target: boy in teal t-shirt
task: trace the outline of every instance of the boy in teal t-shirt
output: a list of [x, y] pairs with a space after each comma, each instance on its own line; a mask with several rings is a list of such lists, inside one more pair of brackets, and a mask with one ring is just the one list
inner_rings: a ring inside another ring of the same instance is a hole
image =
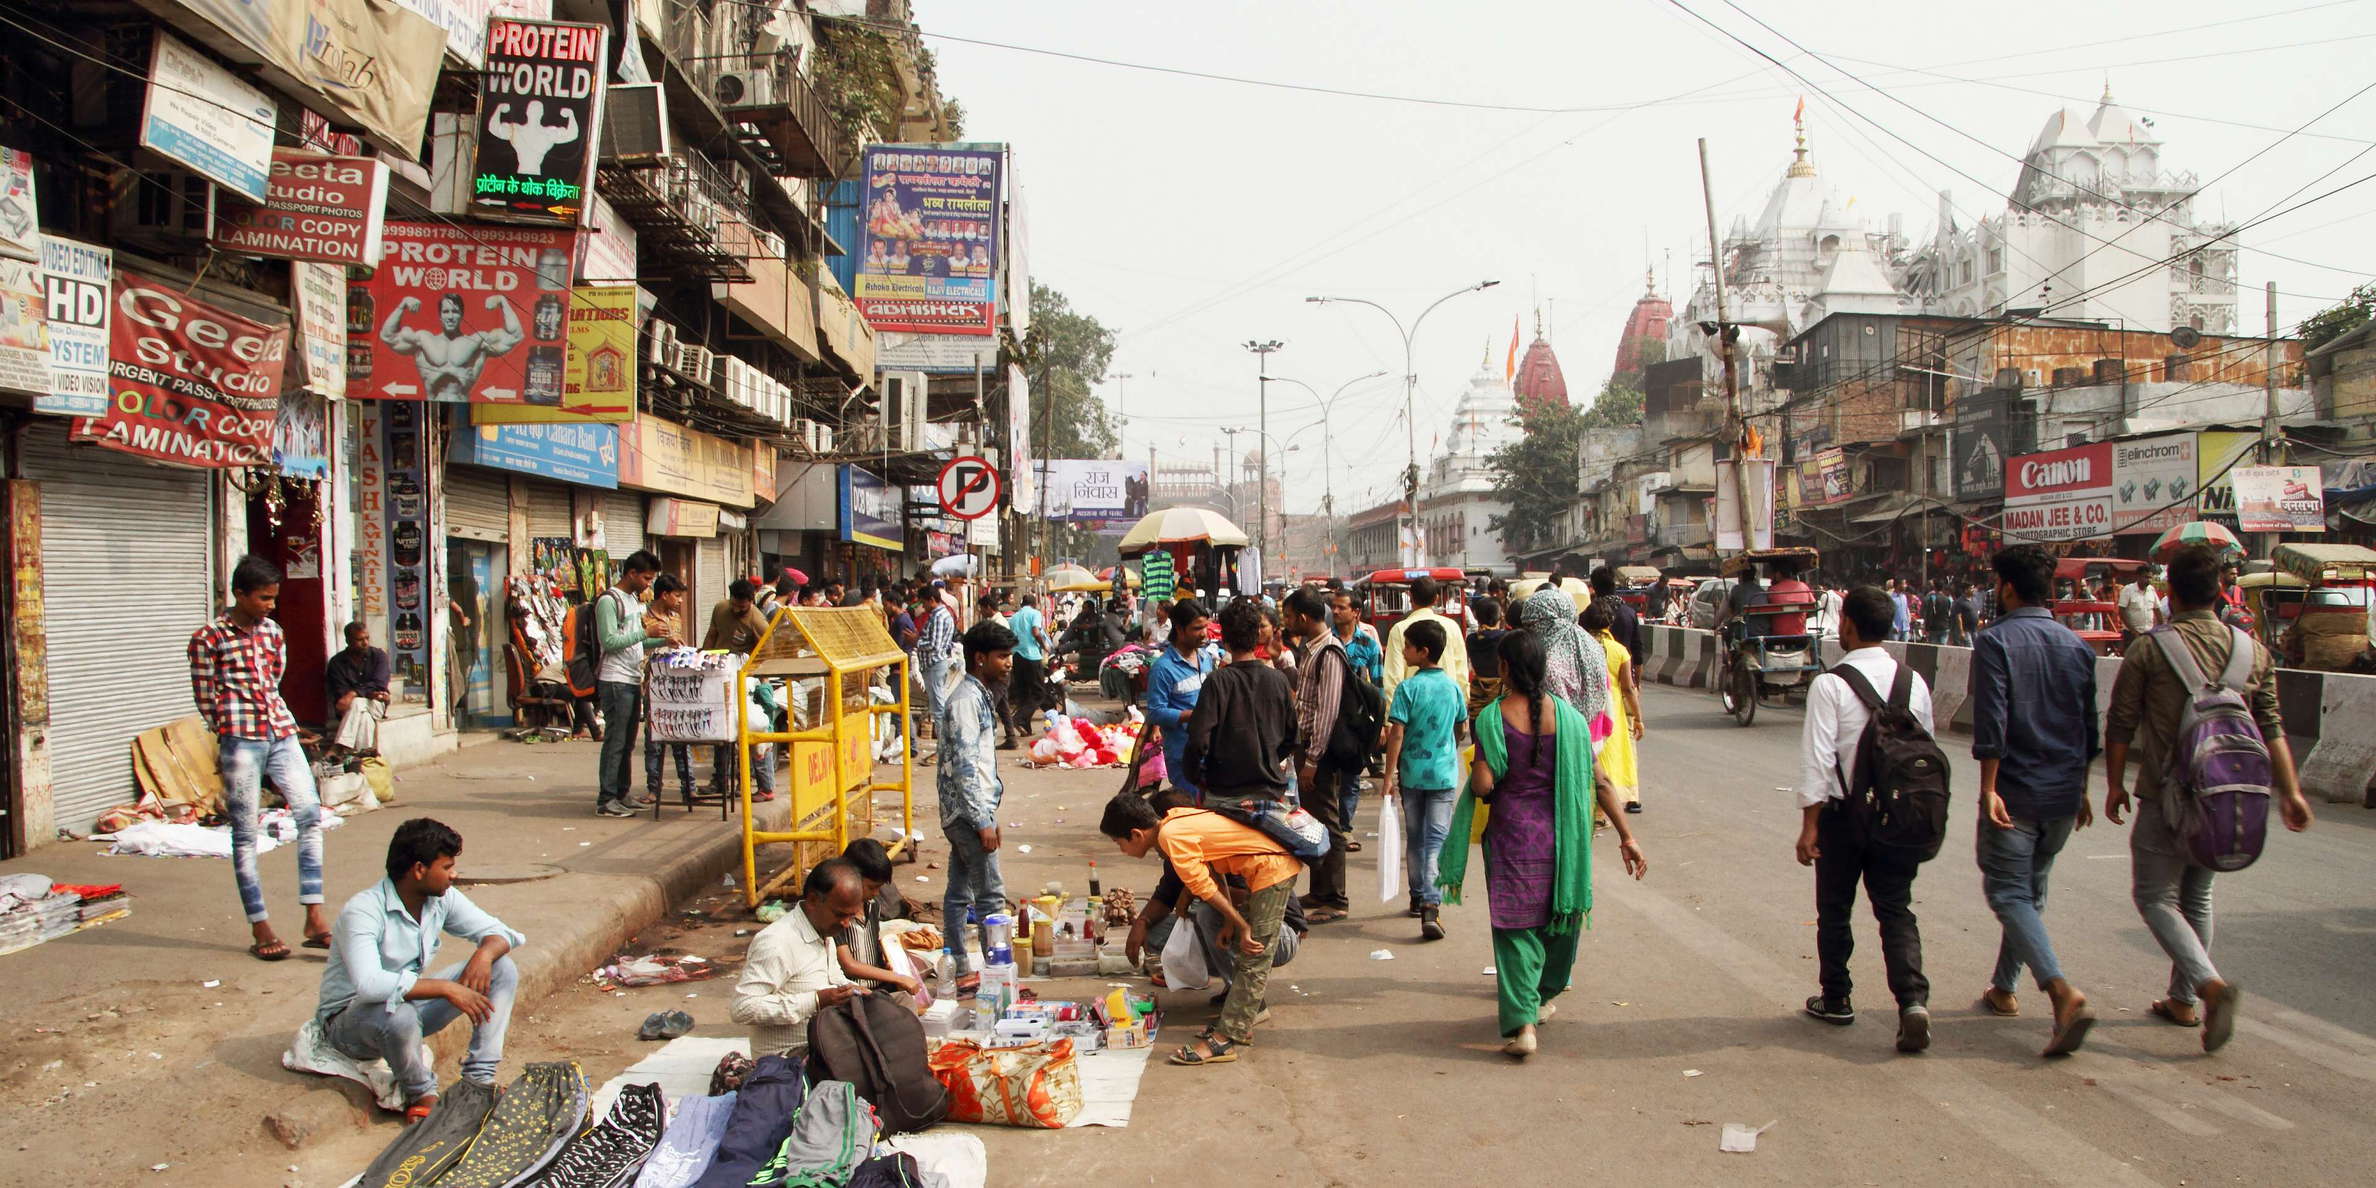
[[1436, 885], [1438, 859], [1448, 831], [1460, 775], [1457, 732], [1467, 704], [1467, 691], [1438, 665], [1448, 642], [1441, 621], [1423, 620], [1412, 623], [1403, 636], [1403, 658], [1413, 671], [1394, 691], [1385, 737], [1384, 795], [1401, 798], [1406, 841], [1405, 857], [1410, 897], [1409, 914], [1420, 918], [1422, 939], [1437, 940], [1446, 935], [1439, 914], [1442, 893]]

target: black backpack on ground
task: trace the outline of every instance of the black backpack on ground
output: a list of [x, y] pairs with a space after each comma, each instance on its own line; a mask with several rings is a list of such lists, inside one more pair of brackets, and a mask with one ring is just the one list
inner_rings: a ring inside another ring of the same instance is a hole
[[1887, 701], [1881, 699], [1863, 672], [1845, 663], [1831, 669], [1866, 706], [1870, 717], [1857, 745], [1851, 767], [1842, 774], [1845, 810], [1859, 820], [1871, 840], [1880, 845], [1914, 852], [1920, 862], [1936, 857], [1945, 837], [1950, 796], [1948, 763], [1934, 736], [1911, 714], [1909, 703], [1914, 673], [1901, 661]]
[[1331, 730], [1324, 757], [1340, 771], [1363, 767], [1375, 751], [1383, 731], [1387, 708], [1378, 687], [1359, 677], [1341, 645], [1332, 640], [1316, 653], [1315, 668], [1332, 647], [1339, 661], [1341, 683], [1337, 719]]
[[860, 994], [817, 1012], [807, 1025], [809, 1081], [839, 1080], [853, 1084], [859, 1096], [875, 1108], [886, 1135], [926, 1130], [944, 1119], [950, 1106], [948, 1092], [931, 1069], [923, 1025], [913, 1012], [881, 994]]

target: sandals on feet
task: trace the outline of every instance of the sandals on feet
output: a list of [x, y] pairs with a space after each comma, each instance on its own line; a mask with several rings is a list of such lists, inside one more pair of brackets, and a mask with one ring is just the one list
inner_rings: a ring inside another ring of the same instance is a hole
[[1307, 910], [1306, 920], [1309, 925], [1316, 925], [1330, 923], [1343, 919], [1348, 914], [1346, 910], [1333, 907], [1322, 907]]
[[305, 948], [326, 950], [332, 947], [332, 934], [329, 930], [315, 934], [309, 934], [302, 943]]
[[2148, 1013], [2176, 1026], [2188, 1028], [2200, 1027], [2201, 1023], [2200, 1015], [2191, 1007], [2184, 1007], [2188, 1014], [2182, 1015], [2178, 1013], [2182, 1004], [2176, 1004], [2167, 999], [2159, 999], [2149, 1004]]
[[1978, 1001], [1978, 1007], [1997, 1017], [2010, 1018], [2020, 1016], [2018, 997], [2009, 993], [2004, 996], [2004, 1001], [2011, 1005], [2007, 1007], [2000, 1007], [1993, 990], [1983, 992]]
[[404, 1124], [408, 1126], [417, 1124], [429, 1117], [434, 1110], [439, 1100], [435, 1094], [427, 1094], [407, 1104], [403, 1112]]
[[266, 962], [276, 962], [288, 959], [292, 954], [284, 942], [276, 938], [269, 941], [256, 941], [247, 948], [253, 957]]
[[1184, 1045], [1167, 1057], [1167, 1062], [1174, 1065], [1195, 1066], [1232, 1062], [1238, 1059], [1236, 1049], [1241, 1044], [1215, 1035], [1200, 1036], [1198, 1042], [1204, 1045], [1209, 1055], [1198, 1054], [1195, 1044]]
[[2215, 998], [2210, 993], [2204, 993], [2202, 1047], [2206, 1054], [2216, 1052], [2231, 1039], [2242, 994], [2240, 987], [2233, 983], [2227, 983]]

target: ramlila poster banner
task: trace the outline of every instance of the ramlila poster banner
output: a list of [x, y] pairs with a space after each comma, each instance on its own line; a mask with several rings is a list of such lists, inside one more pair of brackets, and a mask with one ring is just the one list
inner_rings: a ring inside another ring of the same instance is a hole
[[105, 412], [108, 400], [111, 249], [55, 235], [43, 236], [43, 275], [50, 346], [48, 393], [35, 397], [34, 412], [54, 415], [93, 416]]
[[566, 357], [562, 400], [558, 406], [530, 404], [483, 405], [475, 411], [474, 422], [483, 425], [586, 421], [622, 423], [636, 419], [636, 288], [583, 284], [574, 288], [566, 333]]
[[2317, 466], [2237, 466], [2229, 474], [2235, 491], [2239, 529], [2248, 532], [2325, 532], [2322, 474]]
[[252, 208], [229, 203], [220, 206], [212, 239], [217, 248], [235, 253], [369, 267], [378, 265], [382, 255], [383, 216], [389, 173], [385, 163], [367, 157], [337, 156], [284, 147], [273, 148], [265, 202]]
[[101, 415], [78, 418], [71, 429], [75, 438], [155, 460], [203, 468], [243, 467], [270, 463], [290, 333], [286, 325], [269, 327], [182, 295], [176, 287], [123, 271], [114, 275], [110, 365], [113, 382], [109, 403]]
[[565, 340], [577, 235], [571, 230], [391, 221], [386, 228], [387, 253], [382, 265], [368, 281], [353, 282], [349, 296], [348, 395], [354, 398], [559, 406], [562, 400], [566, 359]]
[[1036, 464], [1046, 484], [1045, 515], [1050, 521], [1093, 522], [1142, 518], [1149, 509], [1148, 463], [1113, 460], [1054, 459]]
[[492, 218], [577, 225], [586, 208], [605, 92], [603, 67], [609, 30], [603, 26], [504, 19], [489, 22], [471, 211]]
[[25, 150], [0, 147], [0, 254], [29, 259], [39, 259], [40, 232], [38, 223], [33, 156]]
[[879, 145], [866, 149], [863, 222], [865, 243], [855, 276], [857, 306], [874, 329], [978, 336], [996, 333], [1001, 150]]

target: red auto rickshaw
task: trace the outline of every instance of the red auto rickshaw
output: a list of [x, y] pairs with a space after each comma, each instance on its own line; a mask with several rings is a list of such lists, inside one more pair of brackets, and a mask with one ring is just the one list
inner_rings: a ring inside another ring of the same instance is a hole
[[1423, 577], [1434, 579], [1439, 587], [1435, 610], [1458, 623], [1464, 632], [1472, 625], [1469, 616], [1464, 571], [1454, 567], [1379, 569], [1356, 582], [1364, 617], [1383, 637], [1393, 624], [1412, 610], [1410, 592], [1413, 583]]

